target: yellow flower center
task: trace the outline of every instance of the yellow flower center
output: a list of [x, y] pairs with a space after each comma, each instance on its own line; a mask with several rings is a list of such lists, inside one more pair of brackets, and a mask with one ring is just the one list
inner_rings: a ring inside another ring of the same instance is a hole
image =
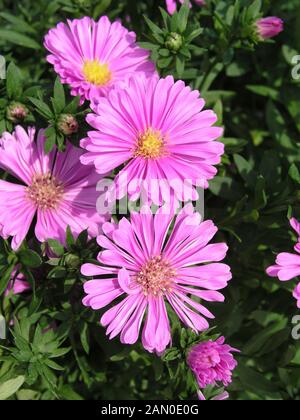
[[176, 275], [176, 271], [172, 268], [168, 261], [163, 260], [162, 256], [158, 256], [150, 259], [141, 269], [136, 278], [136, 282], [142, 287], [144, 295], [147, 296], [151, 295], [155, 297], [163, 295], [172, 291], [172, 287], [174, 283], [174, 279]]
[[102, 64], [96, 59], [94, 60], [89, 60], [85, 61], [83, 68], [83, 73], [86, 80], [88, 82], [97, 86], [103, 86], [109, 83], [112, 78], [112, 74], [110, 70], [109, 69], [108, 64]]
[[135, 152], [135, 156], [139, 156], [148, 159], [153, 159], [161, 157], [164, 153], [164, 140], [162, 136], [160, 131], [156, 131], [149, 127], [144, 133], [140, 135], [138, 139], [137, 148]]
[[50, 174], [44, 175], [36, 175], [33, 177], [31, 185], [26, 188], [27, 197], [41, 210], [56, 209], [59, 203], [63, 196], [64, 190], [62, 183], [58, 181]]

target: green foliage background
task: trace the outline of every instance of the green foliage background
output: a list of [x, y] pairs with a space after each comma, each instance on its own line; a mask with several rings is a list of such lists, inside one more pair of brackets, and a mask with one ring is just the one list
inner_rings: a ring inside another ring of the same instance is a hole
[[[292, 78], [292, 57], [300, 53], [300, 0], [249, 1], [245, 0], [207, 0], [207, 7], [192, 9], [189, 16], [184, 12], [170, 21], [166, 14], [160, 15], [159, 6], [164, 7], [164, 1], [96, 0], [24, 0], [20, 2], [0, 0], [0, 52], [10, 64], [6, 81], [0, 81], [0, 132], [13, 129], [13, 123], [7, 119], [7, 108], [14, 100], [25, 104], [30, 112], [23, 125], [52, 126], [48, 133], [48, 149], [56, 142], [63, 150], [64, 136], [58, 127], [59, 115], [69, 112], [80, 121], [81, 132], [71, 138], [75, 145], [87, 128], [83, 122], [87, 106], [79, 108], [77, 99], [72, 100], [67, 89], [63, 90], [45, 59], [46, 52], [42, 45], [44, 34], [59, 21], [86, 15], [96, 18], [105, 13], [112, 19], [119, 18], [136, 33], [142, 45], [151, 49], [161, 75], [172, 74], [200, 90], [208, 105], [216, 111], [225, 130], [224, 141], [227, 149], [218, 173], [205, 197], [206, 218], [212, 218], [220, 229], [220, 237], [228, 242], [230, 250], [228, 260], [233, 272], [233, 279], [227, 290], [225, 304], [212, 305], [216, 318], [215, 329], [207, 334], [225, 334], [228, 343], [242, 350], [233, 383], [229, 390], [232, 399], [300, 399], [300, 343], [291, 338], [292, 318], [298, 311], [291, 295], [295, 282], [282, 283], [265, 275], [265, 268], [274, 263], [275, 253], [292, 250], [294, 237], [289, 229], [288, 218], [292, 215], [300, 217], [299, 196], [300, 168], [300, 81]], [[148, 354], [140, 344], [130, 347], [121, 345], [118, 340], [108, 341], [98, 322], [100, 316], [81, 306], [83, 278], [78, 270], [82, 263], [95, 258], [98, 250], [94, 242], [88, 242], [84, 231], [76, 242], [68, 231], [68, 250], [53, 240], [47, 244], [58, 257], [48, 260], [42, 247], [29, 234], [29, 240], [16, 255], [12, 252], [7, 241], [0, 240], [0, 272], [1, 312], [11, 325], [7, 340], [0, 342], [0, 399], [196, 399], [195, 382], [184, 361], [187, 348], [196, 338], [174, 321], [174, 347], [161, 358]], [[260, 16], [281, 16], [285, 21], [285, 32], [272, 41], [260, 43], [253, 29], [253, 21]], [[17, 264], [33, 287], [33, 291], [23, 295], [4, 299], [3, 294], [13, 269]], [[174, 44], [174, 32], [180, 35]]]

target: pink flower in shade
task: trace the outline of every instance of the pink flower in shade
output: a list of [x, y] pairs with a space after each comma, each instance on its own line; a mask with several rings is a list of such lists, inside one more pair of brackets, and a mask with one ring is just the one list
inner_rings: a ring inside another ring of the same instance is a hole
[[236, 368], [237, 363], [231, 352], [240, 352], [228, 345], [224, 344], [225, 340], [225, 337], [221, 337], [215, 341], [210, 340], [205, 342], [202, 342], [192, 347], [187, 357], [187, 361], [197, 380], [199, 387], [203, 389], [210, 385], [216, 386], [220, 383], [227, 387], [232, 381], [232, 371]]
[[44, 151], [45, 138], [42, 129], [38, 134], [36, 144], [34, 140], [35, 128], [29, 128], [27, 133], [21, 126], [17, 126], [13, 134], [4, 133], [0, 140], [0, 167], [15, 177], [25, 185], [0, 180], [0, 235], [4, 238], [12, 237], [12, 248], [16, 251], [25, 238], [36, 215], [35, 234], [38, 240], [42, 242], [50, 238], [58, 240], [65, 244], [66, 229], [68, 224], [75, 236], [87, 228], [90, 236], [94, 237], [99, 234], [99, 225], [104, 221], [104, 217], [100, 217], [96, 211], [96, 202], [97, 198], [96, 185], [99, 180], [99, 175], [94, 171], [80, 164], [79, 158], [83, 151], [68, 143], [66, 153], [57, 153], [56, 148], [47, 156]]
[[256, 24], [259, 36], [264, 39], [268, 39], [274, 37], [280, 33], [284, 30], [284, 24], [283, 20], [277, 17], [268, 17], [257, 20]]
[[223, 129], [212, 125], [218, 120], [216, 114], [210, 110], [203, 110], [205, 102], [199, 95], [199, 91], [193, 91], [181, 81], [174, 82], [172, 75], [162, 80], [155, 76], [148, 78], [141, 75], [131, 79], [127, 89], [118, 89], [111, 91], [94, 106], [95, 114], [88, 114], [87, 121], [97, 131], [89, 131], [88, 138], [81, 140], [81, 146], [89, 151], [81, 157], [81, 162], [86, 165], [94, 164], [100, 174], [107, 173], [125, 163], [125, 168], [121, 170], [115, 179], [116, 195], [119, 200], [128, 193], [131, 199], [135, 198], [145, 186], [149, 191], [154, 179], [158, 181], [151, 198], [152, 202], [161, 205], [166, 195], [165, 189], [181, 201], [199, 198], [194, 186], [208, 187], [208, 181], [216, 176], [217, 170], [214, 165], [219, 164], [224, 150], [224, 144], [214, 141], [222, 135]]
[[5, 296], [6, 296], [11, 292], [11, 290], [14, 295], [21, 294], [31, 289], [31, 288], [29, 284], [25, 279], [24, 274], [20, 273], [17, 274], [16, 270], [14, 270], [11, 277], [12, 279], [9, 283], [7, 288], [5, 292]]
[[[171, 14], [171, 15], [175, 13], [177, 9], [177, 4], [176, 0], [166, 0], [166, 6], [169, 14]], [[203, 6], [206, 4], [205, 1], [206, 0], [194, 0], [194, 3], [199, 6]], [[185, 0], [180, 0], [178, 1], [182, 4], [184, 4]], [[190, 5], [191, 7], [191, 4]]]
[[294, 298], [297, 300], [297, 306], [300, 310], [300, 282], [296, 287], [293, 293]]
[[[211, 400], [227, 400], [229, 397], [228, 391], [227, 393], [226, 391], [212, 398]], [[201, 400], [206, 400], [206, 399], [203, 393], [199, 390], [197, 391], [198, 399]]]
[[167, 301], [182, 322], [196, 332], [205, 330], [210, 326], [205, 318], [215, 318], [202, 304], [189, 297], [192, 295], [205, 301], [214, 302], [224, 301], [224, 297], [218, 290], [225, 288], [232, 277], [229, 266], [219, 263], [226, 257], [227, 249], [226, 243], [208, 244], [218, 231], [212, 221], [200, 222], [200, 214], [193, 214], [193, 206], [186, 206], [177, 217], [173, 229], [170, 228], [174, 216], [165, 213], [162, 208], [153, 216], [149, 210], [131, 214], [131, 222], [123, 218], [118, 225], [106, 222], [103, 226], [104, 235], [98, 237], [98, 243], [105, 250], [98, 255], [100, 265], [86, 264], [82, 266], [82, 274], [86, 276], [95, 276], [99, 278], [85, 282], [84, 289], [86, 294], [83, 303], [95, 310], [103, 308], [122, 296], [121, 300], [113, 305], [101, 318], [101, 324], [107, 328], [107, 334], [111, 339], [121, 333], [121, 343], [132, 344], [137, 341], [144, 316], [146, 315], [142, 336], [142, 343], [146, 350], [162, 354], [171, 340], [169, 321], [166, 308]]
[[[293, 249], [298, 253], [282, 253], [277, 256], [276, 261], [276, 265], [270, 266], [266, 271], [269, 276], [274, 277], [278, 277], [280, 281], [288, 281], [297, 277], [300, 276], [300, 225], [298, 221], [294, 217], [290, 221], [291, 226], [295, 230], [298, 235], [298, 242]], [[300, 309], [300, 282], [294, 291], [293, 295], [297, 300], [297, 304]]]
[[95, 97], [105, 95], [120, 82], [124, 82], [130, 75], [140, 72], [151, 74], [155, 71], [154, 64], [148, 60], [150, 53], [136, 45], [136, 36], [134, 32], [130, 32], [119, 22], [111, 23], [107, 17], [103, 15], [98, 22], [88, 17], [67, 21], [68, 24], [60, 23], [46, 35], [44, 44], [45, 48], [51, 52], [47, 57], [48, 62], [54, 65], [55, 71], [60, 75], [62, 82], [71, 85], [71, 94], [81, 96], [82, 102], [86, 99], [90, 100]]

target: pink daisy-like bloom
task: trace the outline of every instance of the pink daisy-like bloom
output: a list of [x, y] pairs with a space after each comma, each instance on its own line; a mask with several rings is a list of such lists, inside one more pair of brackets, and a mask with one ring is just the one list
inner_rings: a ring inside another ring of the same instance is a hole
[[221, 337], [215, 341], [210, 340], [206, 342], [202, 342], [192, 347], [188, 354], [187, 361], [197, 380], [199, 387], [203, 389], [210, 385], [216, 386], [220, 383], [227, 387], [232, 381], [232, 372], [238, 364], [231, 353], [233, 352], [240, 352], [228, 345], [224, 344], [225, 340], [225, 337]]
[[[176, 12], [177, 8], [177, 4], [176, 0], [166, 0], [166, 5], [168, 13], [172, 15], [173, 14]], [[205, 1], [206, 0], [194, 0], [194, 3], [199, 6], [203, 6], [206, 4]], [[185, 0], [180, 0], [178, 1], [182, 4], [184, 4]], [[190, 2], [190, 7], [192, 6]]]
[[[281, 253], [277, 256], [276, 261], [276, 265], [271, 266], [266, 270], [267, 274], [271, 277], [278, 277], [280, 281], [288, 281], [300, 276], [300, 224], [294, 217], [290, 221], [291, 226], [296, 232], [298, 236], [298, 242], [294, 248], [297, 254], [293, 253]], [[294, 291], [293, 295], [297, 301], [297, 305], [300, 309], [300, 282]]]
[[31, 289], [30, 285], [25, 279], [24, 275], [22, 273], [18, 273], [16, 272], [18, 271], [14, 270], [11, 276], [11, 279], [5, 292], [5, 296], [6, 296], [11, 292], [11, 290], [14, 295], [21, 294]]
[[48, 62], [54, 65], [54, 69], [59, 75], [62, 82], [71, 85], [71, 94], [81, 96], [83, 103], [84, 99], [90, 100], [106, 94], [118, 84], [126, 81], [129, 76], [141, 72], [151, 75], [155, 70], [154, 64], [149, 61], [149, 52], [139, 47], [136, 43], [136, 36], [134, 32], [130, 32], [119, 22], [111, 23], [107, 17], [103, 15], [98, 22], [88, 17], [67, 21], [67, 24], [60, 23], [45, 36], [44, 47], [52, 53], [46, 57]]
[[281, 19], [277, 17], [268, 17], [257, 20], [256, 25], [259, 36], [264, 39], [268, 39], [276, 36], [284, 30], [284, 21]]
[[[141, 75], [130, 79], [127, 89], [112, 90], [93, 107], [96, 113], [87, 115], [87, 121], [97, 131], [90, 131], [87, 138], [82, 140], [80, 145], [89, 152], [81, 156], [81, 163], [88, 165], [94, 164], [100, 174], [107, 173], [126, 163], [115, 179], [116, 198], [120, 199], [128, 193], [132, 200], [144, 189], [151, 192], [151, 201], [161, 205], [165, 199], [166, 190], [180, 201], [197, 200], [198, 196], [195, 186], [208, 187], [208, 181], [216, 176], [217, 170], [214, 165], [219, 164], [225, 147], [221, 142], [213, 141], [222, 136], [223, 128], [212, 126], [217, 120], [216, 114], [210, 110], [203, 110], [205, 103], [198, 91], [193, 91], [181, 81], [175, 82], [172, 75], [160, 80], [156, 75], [150, 78]], [[158, 181], [154, 188], [151, 187], [154, 181]]]
[[39, 241], [43, 242], [50, 238], [65, 243], [66, 229], [68, 224], [75, 236], [87, 228], [90, 236], [94, 237], [99, 234], [99, 226], [106, 218], [97, 214], [96, 209], [97, 192], [96, 187], [99, 177], [96, 172], [80, 164], [79, 159], [83, 151], [67, 143], [66, 153], [58, 153], [55, 147], [48, 156], [44, 151], [45, 137], [41, 129], [37, 136], [37, 142], [35, 142], [35, 128], [29, 128], [27, 133], [21, 126], [17, 126], [13, 134], [5, 132], [0, 139], [0, 167], [26, 185], [0, 180], [0, 235], [4, 238], [12, 237], [12, 249], [17, 250], [25, 238], [36, 215], [35, 235]]
[[150, 352], [162, 353], [171, 341], [170, 326], [166, 306], [167, 301], [182, 322], [196, 332], [203, 331], [210, 327], [205, 317], [212, 319], [214, 315], [200, 303], [192, 299], [190, 295], [211, 302], [223, 302], [225, 297], [217, 290], [225, 288], [232, 277], [230, 267], [219, 262], [225, 258], [228, 249], [226, 243], [208, 244], [218, 231], [212, 221], [200, 222], [200, 215], [193, 212], [192, 206], [186, 206], [176, 218], [174, 228], [169, 228], [175, 217], [164, 212], [162, 208], [154, 215], [147, 209], [139, 213], [132, 213], [131, 222], [123, 218], [118, 225], [113, 223], [105, 223], [103, 227], [104, 235], [98, 237], [98, 243], [105, 250], [98, 255], [100, 265], [86, 264], [82, 266], [82, 275], [99, 278], [85, 282], [84, 288], [86, 295], [82, 304], [96, 310], [103, 308], [122, 296], [122, 301], [113, 305], [101, 318], [101, 325], [106, 327], [110, 340], [120, 334], [122, 344], [132, 344], [137, 341], [144, 316], [146, 317], [142, 335], [143, 347]]

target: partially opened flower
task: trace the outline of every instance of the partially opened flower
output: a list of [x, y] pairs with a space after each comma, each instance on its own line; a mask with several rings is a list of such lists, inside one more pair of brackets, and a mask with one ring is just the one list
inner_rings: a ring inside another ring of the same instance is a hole
[[0, 167], [15, 177], [19, 182], [14, 183], [0, 180], [0, 235], [4, 238], [13, 237], [12, 242], [13, 249], [18, 249], [28, 232], [36, 216], [35, 229], [35, 234], [38, 240], [42, 242], [50, 238], [58, 240], [65, 244], [66, 229], [68, 224], [75, 236], [86, 229], [92, 237], [99, 235], [99, 225], [106, 219], [96, 213], [96, 206], [97, 194], [96, 187], [99, 177], [91, 168], [81, 165], [79, 161], [82, 151], [68, 143], [66, 153], [58, 153], [56, 147], [48, 156], [44, 151], [45, 138], [42, 129], [38, 134], [36, 144], [34, 139], [36, 130], [30, 127], [27, 133], [21, 126], [17, 126], [13, 134], [4, 133], [0, 140]]
[[101, 318], [101, 324], [107, 328], [107, 335], [112, 339], [121, 333], [121, 343], [132, 344], [138, 340], [141, 325], [145, 316], [145, 324], [143, 328], [142, 339], [143, 346], [150, 352], [162, 353], [171, 341], [170, 328], [166, 304], [168, 303], [183, 323], [196, 332], [204, 331], [210, 326], [205, 318], [214, 319], [213, 314], [198, 300], [194, 300], [190, 296], [211, 302], [223, 302], [224, 296], [216, 290], [224, 289], [231, 278], [230, 267], [219, 262], [225, 258], [227, 251], [226, 243], [208, 244], [218, 231], [212, 221], [200, 222], [200, 215], [192, 211], [191, 207], [186, 207], [176, 218], [174, 228], [170, 227], [174, 218], [161, 209], [154, 215], [149, 212], [132, 213], [130, 222], [124, 218], [119, 224], [107, 223], [103, 225], [104, 235], [98, 237], [98, 243], [105, 250], [98, 255], [100, 265], [86, 264], [82, 266], [82, 275], [96, 277], [96, 279], [85, 282], [84, 289], [86, 294], [83, 303], [96, 311], [119, 299]]
[[256, 22], [256, 23], [258, 34], [262, 39], [268, 39], [274, 37], [280, 33], [284, 30], [284, 24], [283, 20], [277, 17], [268, 17], [260, 19]]
[[81, 95], [82, 101], [86, 99], [90, 100], [100, 95], [105, 95], [110, 89], [115, 87], [118, 83], [123, 82], [131, 75], [140, 72], [152, 74], [155, 70], [154, 64], [149, 61], [149, 52], [139, 47], [136, 43], [136, 36], [134, 32], [130, 32], [119, 22], [111, 23], [107, 17], [103, 15], [98, 22], [88, 17], [67, 21], [67, 24], [60, 23], [46, 35], [44, 44], [51, 54], [47, 56], [47, 61], [54, 65], [54, 69], [60, 76], [62, 82], [70, 85], [72, 95]]
[[[88, 138], [82, 140], [81, 146], [89, 152], [81, 157], [81, 162], [86, 165], [94, 164], [100, 174], [109, 172], [123, 164], [127, 164], [115, 178], [116, 194], [117, 198], [122, 198], [127, 192], [133, 200], [144, 189], [151, 193], [151, 200], [159, 205], [168, 200], [166, 193], [175, 195], [178, 200], [185, 201], [198, 198], [194, 186], [207, 187], [209, 182], [217, 173], [215, 166], [220, 162], [225, 146], [220, 142], [214, 141], [224, 133], [222, 128], [213, 126], [218, 117], [212, 110], [203, 110], [205, 103], [198, 91], [193, 91], [181, 81], [175, 82], [172, 76], [161, 79], [154, 75], [151, 79], [141, 75], [131, 79], [127, 88], [111, 91], [94, 106], [95, 114], [89, 114], [86, 121], [97, 130], [88, 132]], [[157, 181], [154, 188], [151, 187]]]
[[14, 295], [21, 294], [27, 291], [31, 288], [29, 283], [26, 280], [23, 274], [18, 272], [16, 271], [18, 270], [14, 270], [11, 276], [11, 279], [5, 292], [5, 296], [7, 296], [11, 291]]
[[[177, 1], [175, 0], [166, 0], [166, 5], [167, 9], [170, 14], [174, 14], [176, 12], [177, 8]], [[194, 3], [199, 6], [203, 6], [206, 4], [205, 1], [206, 0], [193, 0]], [[178, 1], [182, 4], [184, 4], [185, 0], [180, 0]]]
[[[298, 235], [298, 242], [293, 249], [297, 252], [295, 253], [281, 253], [277, 256], [276, 261], [276, 265], [270, 266], [267, 270], [267, 274], [272, 277], [278, 277], [280, 281], [288, 281], [300, 276], [300, 225], [298, 221], [294, 218], [289, 222]], [[297, 300], [298, 307], [300, 308], [300, 283], [294, 291], [293, 295]]]
[[203, 389], [210, 385], [216, 386], [220, 384], [227, 386], [232, 382], [232, 372], [238, 364], [231, 353], [233, 352], [239, 352], [238, 350], [233, 348], [225, 343], [225, 337], [221, 337], [215, 341], [210, 340], [205, 342], [202, 342], [192, 347], [188, 354], [187, 361], [197, 380], [199, 387]]

